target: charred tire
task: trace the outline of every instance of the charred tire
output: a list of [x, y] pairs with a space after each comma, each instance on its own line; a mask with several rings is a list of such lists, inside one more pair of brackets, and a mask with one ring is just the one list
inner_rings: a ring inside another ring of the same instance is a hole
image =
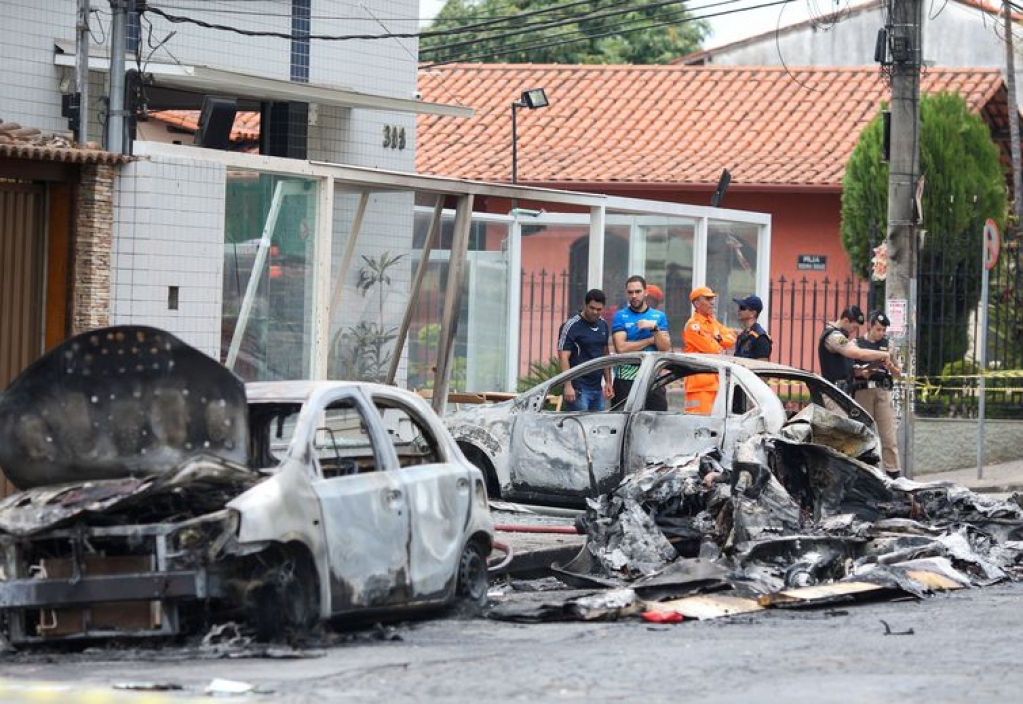
[[298, 635], [308, 632], [317, 622], [319, 615], [319, 595], [317, 575], [310, 557], [302, 551], [293, 550], [281, 554], [279, 559], [267, 568], [260, 585], [255, 588], [253, 598], [255, 611], [254, 623], [258, 640], [265, 641], [279, 639], [285, 636]]
[[491, 500], [500, 498], [500, 489], [495, 470], [486, 454], [476, 446], [466, 443], [459, 443], [459, 446], [466, 458], [483, 473], [487, 490], [488, 496]]
[[462, 601], [479, 605], [485, 604], [489, 585], [489, 579], [487, 563], [480, 546], [476, 541], [471, 541], [466, 544], [460, 557], [456, 589], [456, 596]]

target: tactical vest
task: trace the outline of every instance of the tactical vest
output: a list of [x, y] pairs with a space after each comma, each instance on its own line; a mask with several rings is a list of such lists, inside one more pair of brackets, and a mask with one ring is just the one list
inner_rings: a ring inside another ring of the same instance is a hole
[[835, 331], [844, 332], [838, 327], [828, 324], [820, 336], [818, 346], [818, 355], [821, 367], [821, 375], [833, 383], [840, 382], [847, 382], [851, 379], [853, 361], [837, 353], [831, 351], [826, 348], [825, 341], [828, 336]]

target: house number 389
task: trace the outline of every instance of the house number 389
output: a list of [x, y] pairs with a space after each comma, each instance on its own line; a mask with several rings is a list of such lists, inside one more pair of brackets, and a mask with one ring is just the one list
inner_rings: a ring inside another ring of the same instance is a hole
[[383, 128], [383, 147], [387, 148], [403, 150], [406, 145], [406, 131], [404, 127], [385, 125]]

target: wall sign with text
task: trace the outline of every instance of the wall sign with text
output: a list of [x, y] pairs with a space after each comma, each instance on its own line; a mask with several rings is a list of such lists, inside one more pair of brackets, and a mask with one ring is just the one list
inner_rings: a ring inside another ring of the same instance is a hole
[[797, 269], [801, 270], [826, 271], [827, 255], [805, 254], [799, 254], [797, 257]]

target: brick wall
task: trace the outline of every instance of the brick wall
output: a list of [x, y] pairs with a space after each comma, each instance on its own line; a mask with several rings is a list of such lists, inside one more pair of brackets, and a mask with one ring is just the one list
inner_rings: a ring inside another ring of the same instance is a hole
[[113, 231], [113, 186], [116, 167], [108, 165], [87, 165], [82, 167], [79, 187], [76, 193], [75, 209], [76, 213], [73, 266], [72, 316], [72, 333], [77, 334], [81, 332], [110, 324], [111, 298], [111, 274]]

